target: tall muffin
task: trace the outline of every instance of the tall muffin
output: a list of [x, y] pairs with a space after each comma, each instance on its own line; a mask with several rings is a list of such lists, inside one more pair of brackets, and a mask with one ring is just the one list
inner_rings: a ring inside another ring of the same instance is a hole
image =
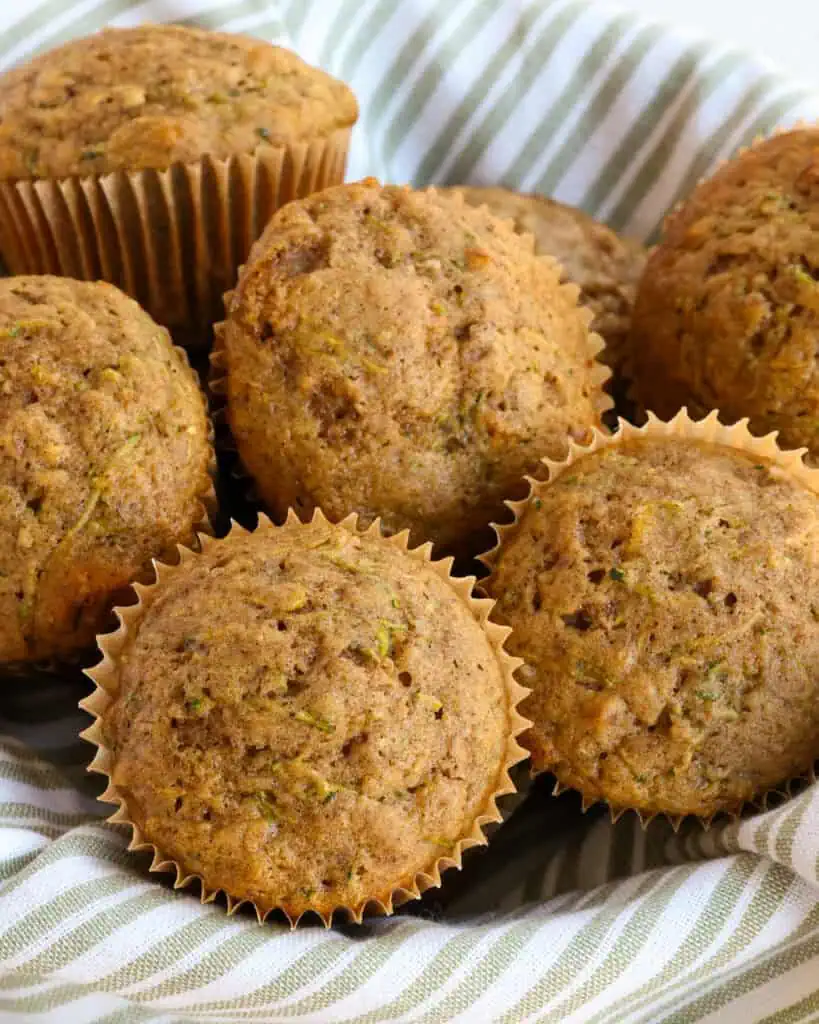
[[600, 387], [608, 372], [594, 361], [601, 342], [588, 331], [589, 314], [576, 305], [576, 288], [560, 285], [557, 264], [533, 253], [531, 240], [521, 240], [508, 224], [445, 193], [381, 185], [370, 179], [324, 191], [279, 210], [255, 248], [229, 301], [227, 321], [218, 330], [217, 373], [223, 373], [228, 418], [241, 457], [266, 504], [280, 520], [291, 506], [302, 516], [319, 506], [334, 520], [354, 510], [368, 522], [380, 515], [388, 531], [409, 528], [415, 541], [430, 539], [449, 551], [485, 550], [487, 524], [503, 512], [503, 502], [544, 455], [563, 456], [569, 437], [587, 438], [608, 403]]
[[645, 265], [646, 251], [640, 243], [620, 237], [612, 230], [577, 208], [537, 194], [524, 194], [500, 187], [458, 186], [459, 190], [470, 205], [485, 205], [498, 216], [512, 220], [516, 231], [533, 235], [537, 251], [555, 258], [563, 267], [563, 279], [580, 286], [580, 302], [593, 312], [592, 329], [603, 337], [605, 348], [598, 357], [620, 374], [624, 368], [633, 306], [639, 278]]
[[206, 515], [202, 502], [211, 490], [209, 430], [203, 394], [182, 353], [172, 345], [166, 331], [113, 285], [32, 276], [0, 279], [0, 541], [0, 671], [10, 663], [72, 657], [92, 645], [96, 633], [104, 626], [113, 596], [135, 578], [155, 557], [190, 539]]
[[750, 417], [751, 428], [761, 433], [778, 429], [784, 447], [807, 446], [815, 456], [819, 451], [819, 374], [814, 354], [819, 331], [819, 129], [807, 128], [774, 137], [741, 154], [700, 187], [669, 220], [664, 241], [650, 257], [634, 308], [632, 356], [636, 398], [646, 407], [666, 417], [684, 405], [701, 413], [717, 407], [729, 418]]
[[141, 606], [124, 610], [123, 628], [100, 641], [108, 656], [93, 676], [101, 687], [85, 705], [100, 719], [86, 735], [101, 747], [93, 766], [111, 777], [105, 800], [121, 804], [117, 819], [133, 823], [135, 847], [154, 846], [156, 863], [176, 867], [178, 879], [201, 878], [204, 899], [225, 890], [230, 904], [252, 901], [261, 917], [278, 907], [294, 921], [310, 910], [328, 920], [336, 908], [346, 908], [358, 919], [370, 903], [390, 912], [394, 897], [405, 899], [440, 881], [440, 869], [459, 864], [462, 849], [485, 841], [480, 825], [499, 818], [494, 797], [512, 789], [507, 769], [524, 755], [514, 738], [524, 724], [514, 708], [522, 691], [511, 677], [516, 663], [502, 651], [505, 632], [486, 622], [491, 602], [476, 602], [468, 596], [473, 580], [451, 580], [444, 563], [430, 563], [427, 548], [407, 551], [401, 539], [358, 533], [352, 520], [334, 527], [319, 515], [307, 526], [293, 517], [280, 529], [264, 520], [253, 535], [236, 528], [224, 541], [206, 542], [203, 555], [186, 557], [176, 569], [161, 568], [158, 585], [141, 590]]
[[696, 425], [681, 416], [669, 426], [652, 420], [643, 433], [624, 424], [621, 434], [574, 453], [567, 466], [553, 467], [553, 481], [536, 487], [492, 556], [489, 590], [497, 599], [499, 619], [513, 627], [510, 650], [527, 661], [525, 681], [533, 689], [522, 710], [535, 723], [525, 738], [537, 770], [551, 770], [562, 784], [579, 790], [586, 799], [651, 814], [711, 816], [718, 811], [733, 812], [810, 769], [819, 752], [819, 475], [806, 469], [796, 456], [784, 456], [771, 440], [752, 439], [743, 425], [721, 429], [714, 416]]
[[136, 28], [107, 30], [54, 49], [0, 76], [0, 250], [14, 273], [56, 273], [79, 278], [109, 280], [136, 298], [156, 319], [170, 327], [199, 330], [220, 313], [222, 292], [233, 284], [236, 270], [275, 209], [290, 199], [343, 180], [350, 130], [357, 117], [356, 101], [346, 85], [301, 61], [295, 54], [257, 39], [174, 25], [147, 25]]

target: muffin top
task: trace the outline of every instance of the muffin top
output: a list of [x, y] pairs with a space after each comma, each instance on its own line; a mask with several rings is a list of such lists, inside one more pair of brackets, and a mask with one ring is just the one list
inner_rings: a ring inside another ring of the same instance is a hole
[[110, 592], [127, 585], [149, 560], [179, 540], [189, 539], [195, 522], [202, 517], [201, 496], [208, 490], [210, 449], [204, 400], [194, 375], [167, 335], [137, 304], [109, 284], [80, 282], [62, 278], [22, 276], [0, 279], [0, 524], [0, 662], [66, 655], [92, 643]]
[[259, 146], [278, 146], [324, 136], [355, 123], [358, 106], [349, 88], [326, 73], [308, 65], [290, 51], [253, 38], [173, 25], [147, 25], [135, 28], [109, 30], [64, 44], [0, 76], [0, 179], [83, 176], [119, 170], [164, 169], [177, 162], [192, 162], [207, 154], [218, 159], [255, 151]]
[[518, 525], [504, 538], [489, 586], [501, 619], [514, 627], [508, 648], [528, 663], [526, 682], [534, 690], [521, 709], [536, 724], [524, 738], [538, 770], [548, 769], [590, 799], [652, 813], [711, 815], [720, 810], [730, 811], [807, 770], [819, 753], [819, 498], [773, 462], [727, 447], [698, 441], [657, 437], [626, 441], [582, 457], [526, 504]]
[[664, 227], [667, 235], [710, 212], [714, 206], [740, 204], [745, 200], [758, 201], [760, 192], [769, 192], [769, 202], [774, 207], [779, 203], [784, 213], [801, 204], [799, 197], [806, 199], [819, 190], [819, 126], [800, 128], [776, 134], [745, 149], [719, 166], [710, 177], [702, 181], [687, 200], [669, 214]]
[[603, 405], [599, 381], [606, 375], [592, 357], [599, 343], [587, 330], [588, 314], [576, 307], [576, 290], [560, 285], [557, 265], [533, 254], [531, 239], [521, 239], [506, 223], [446, 193], [380, 185], [371, 179], [327, 190], [287, 205], [275, 215], [253, 250], [228, 305], [222, 340], [229, 418], [243, 460], [269, 506], [281, 517], [291, 505], [301, 514], [318, 505], [334, 519], [356, 510], [367, 520], [381, 514], [388, 529], [412, 528], [414, 540], [431, 539], [454, 551], [504, 510], [502, 502], [545, 454], [564, 455], [568, 436], [585, 437]]
[[805, 446], [819, 452], [819, 374], [815, 357], [815, 341], [819, 325], [819, 135], [816, 129], [779, 136], [744, 153], [695, 191], [691, 199], [669, 220], [666, 238], [650, 257], [640, 286], [633, 319], [634, 392], [644, 405], [668, 417], [684, 404], [697, 413], [719, 408], [729, 420], [749, 415], [754, 432], [780, 431], [780, 442], [787, 447]]
[[317, 519], [309, 528], [291, 520], [281, 529], [264, 523], [253, 535], [236, 531], [186, 563], [150, 595], [146, 612], [132, 627], [117, 668], [116, 698], [103, 718], [103, 735], [113, 754], [112, 779], [145, 838], [211, 887], [254, 902], [261, 911], [281, 907], [293, 918], [310, 909], [327, 915], [337, 906], [360, 908], [371, 898], [387, 903], [397, 886], [412, 887], [417, 872], [429, 871], [469, 833], [505, 780], [512, 721], [510, 685], [501, 654], [466, 601], [429, 564], [373, 534], [362, 536]]
[[467, 202], [476, 206], [485, 205], [498, 216], [512, 220], [516, 231], [534, 235], [537, 251], [555, 258], [563, 267], [563, 278], [581, 287], [580, 302], [594, 313], [591, 328], [603, 337], [606, 347], [598, 358], [617, 369], [623, 363], [637, 284], [645, 263], [646, 251], [639, 243], [623, 238], [579, 209], [536, 194], [523, 194], [501, 187], [457, 187]]

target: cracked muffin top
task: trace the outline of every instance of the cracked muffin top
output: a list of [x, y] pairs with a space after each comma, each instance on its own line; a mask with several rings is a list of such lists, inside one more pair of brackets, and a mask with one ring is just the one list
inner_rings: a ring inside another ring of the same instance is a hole
[[351, 91], [342, 83], [287, 50], [249, 37], [175, 25], [147, 25], [135, 28], [111, 29], [66, 43], [0, 76], [0, 179], [82, 176], [119, 170], [164, 169], [176, 162], [194, 162], [204, 155], [222, 159], [267, 145], [279, 145], [326, 136], [336, 130], [350, 127], [357, 118], [357, 104]]
[[151, 560], [181, 541], [189, 541], [203, 517], [202, 497], [210, 490], [209, 464], [211, 453], [205, 402], [194, 373], [168, 336], [137, 304], [111, 285], [51, 277], [17, 276], [0, 281], [0, 663], [71, 656], [93, 644], [95, 634], [103, 627], [113, 593], [129, 584]]
[[219, 358], [226, 377], [228, 417], [243, 461], [275, 516], [282, 518], [290, 506], [303, 515], [318, 505], [333, 519], [355, 510], [367, 521], [381, 515], [388, 530], [411, 529], [414, 541], [431, 539], [450, 551], [479, 550], [491, 540], [486, 524], [504, 513], [503, 502], [544, 455], [565, 455], [568, 437], [585, 438], [606, 404], [601, 388], [606, 372], [593, 359], [600, 342], [587, 328], [588, 314], [576, 305], [576, 289], [560, 284], [557, 264], [534, 254], [531, 239], [521, 239], [508, 224], [448, 193], [381, 185], [372, 179], [324, 191], [280, 209], [255, 247], [228, 302]]
[[685, 405], [697, 416], [718, 407], [728, 421], [748, 416], [755, 434], [778, 430], [783, 447], [808, 447], [814, 455], [819, 453], [819, 375], [815, 354], [819, 323], [819, 129], [805, 129], [777, 136], [742, 153], [700, 186], [682, 208], [669, 218], [665, 239], [651, 255], [640, 285], [633, 318], [632, 354], [635, 398], [665, 419]]
[[681, 815], [731, 811], [808, 770], [819, 752], [819, 498], [773, 462], [728, 447], [690, 440], [654, 437], [627, 441], [581, 457], [526, 504], [518, 525], [503, 540], [489, 585], [500, 619], [513, 627], [508, 649], [528, 662], [526, 682], [534, 690], [521, 709], [535, 724], [523, 742], [530, 747], [536, 769], [553, 771], [561, 782], [614, 807]]
[[564, 279], [581, 287], [580, 302], [594, 313], [591, 328], [605, 340], [606, 347], [600, 354], [599, 359], [618, 371], [624, 368], [633, 307], [638, 281], [646, 261], [646, 249], [639, 243], [620, 237], [608, 227], [577, 208], [540, 195], [519, 193], [500, 187], [457, 186], [466, 201], [475, 206], [486, 205], [497, 216], [513, 220], [516, 232], [533, 234], [537, 251], [555, 258], [562, 266]]
[[308, 528], [293, 519], [278, 529], [264, 521], [253, 535], [237, 530], [189, 560], [150, 592], [143, 615], [133, 624], [116, 670], [115, 699], [103, 717], [103, 735], [113, 754], [112, 780], [146, 839], [213, 888], [253, 902], [262, 911], [281, 907], [294, 919], [310, 909], [328, 915], [336, 907], [362, 907], [370, 898], [387, 903], [396, 887], [413, 885], [416, 872], [429, 872], [467, 836], [504, 782], [514, 713], [510, 705], [511, 680], [500, 653], [471, 606], [430, 564], [378, 536], [316, 521]]

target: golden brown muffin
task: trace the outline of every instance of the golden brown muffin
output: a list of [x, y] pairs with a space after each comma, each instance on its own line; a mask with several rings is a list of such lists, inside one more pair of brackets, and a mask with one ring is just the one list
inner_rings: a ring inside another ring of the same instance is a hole
[[514, 708], [518, 691], [496, 627], [486, 625], [486, 612], [420, 552], [408, 553], [399, 543], [318, 518], [306, 527], [293, 518], [277, 529], [265, 519], [253, 535], [237, 530], [164, 575], [129, 623], [111, 672], [97, 677], [113, 698], [102, 713], [100, 741], [110, 753], [107, 774], [140, 838], [177, 863], [180, 877], [200, 875], [205, 893], [223, 889], [236, 901], [252, 901], [261, 915], [279, 907], [294, 921], [311, 909], [327, 919], [336, 907], [349, 908], [357, 918], [371, 900], [390, 910], [396, 889], [416, 895], [419, 872], [438, 884], [438, 868], [460, 862], [460, 848], [483, 841], [479, 823], [498, 818], [494, 796], [510, 789], [507, 768], [523, 755], [514, 738], [522, 723]]
[[203, 517], [202, 498], [210, 490], [208, 425], [204, 399], [193, 373], [167, 334], [132, 301], [110, 285], [44, 277], [13, 277], [0, 282], [0, 663], [73, 656], [90, 645], [105, 622], [112, 595], [130, 582], [148, 563], [179, 541], [189, 541]]
[[192, 162], [204, 155], [220, 158], [328, 135], [355, 123], [358, 107], [350, 89], [323, 71], [308, 66], [290, 51], [249, 37], [174, 25], [147, 25], [135, 28], [112, 29], [68, 42], [0, 76], [0, 179], [82, 176], [119, 170], [164, 169], [176, 162]]
[[534, 690], [521, 709], [536, 724], [525, 738], [537, 770], [550, 770], [590, 801], [604, 800], [614, 807], [675, 816], [738, 811], [745, 804], [808, 770], [819, 752], [819, 498], [794, 472], [759, 454], [694, 439], [653, 436], [611, 442], [593, 454], [582, 454], [552, 483], [538, 488], [500, 545], [489, 586], [501, 620], [513, 627], [509, 648], [529, 664], [524, 680]]
[[563, 279], [581, 287], [580, 302], [591, 310], [594, 316], [591, 327], [604, 338], [606, 347], [598, 358], [619, 372], [623, 369], [637, 284], [644, 267], [647, 255], [644, 247], [635, 241], [619, 237], [615, 232], [577, 208], [537, 194], [523, 194], [500, 187], [457, 186], [467, 202], [476, 206], [486, 205], [496, 215], [513, 221], [516, 232], [533, 234], [537, 251], [555, 258], [563, 268]]
[[606, 403], [600, 388], [606, 373], [593, 359], [599, 342], [587, 329], [588, 316], [575, 305], [576, 290], [559, 284], [557, 264], [535, 255], [507, 224], [451, 195], [378, 184], [370, 180], [328, 190], [285, 207], [276, 215], [255, 247], [229, 302], [219, 359], [228, 405], [228, 418], [242, 459], [270, 510], [281, 520], [290, 506], [303, 516], [319, 505], [333, 520], [355, 510], [367, 521], [381, 515], [388, 531], [410, 528], [415, 541], [430, 539], [450, 550], [479, 550], [486, 547], [488, 522], [504, 513], [502, 502], [544, 455], [564, 455], [568, 437], [586, 437]]
[[691, 199], [669, 220], [665, 240], [650, 257], [639, 291], [634, 313], [632, 354], [635, 397], [646, 407], [666, 417], [685, 404], [695, 413], [719, 408], [728, 420], [748, 416], [756, 433], [780, 430], [780, 442], [787, 447], [807, 446], [813, 454], [819, 452], [819, 377], [815, 356], [819, 327], [819, 129], [804, 129], [776, 137], [740, 155], [695, 191]]

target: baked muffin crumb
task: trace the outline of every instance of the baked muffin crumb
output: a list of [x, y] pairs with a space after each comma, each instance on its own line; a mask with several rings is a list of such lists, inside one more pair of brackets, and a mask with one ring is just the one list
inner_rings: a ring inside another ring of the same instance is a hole
[[772, 461], [730, 448], [683, 438], [644, 437], [610, 445], [578, 459], [552, 483], [537, 490], [499, 550], [489, 585], [500, 619], [514, 628], [508, 648], [527, 662], [526, 684], [534, 690], [521, 709], [535, 724], [525, 739], [537, 770], [548, 770], [589, 799], [653, 814], [710, 816], [719, 811], [733, 811], [808, 770], [819, 753], [819, 608], [815, 596], [819, 582], [819, 498]]
[[166, 333], [137, 304], [110, 285], [50, 277], [20, 276], [0, 280], [0, 522], [0, 663], [69, 657], [90, 646], [104, 624], [112, 596], [132, 581], [151, 561], [180, 541], [189, 542], [205, 517], [203, 498], [211, 490], [209, 429], [203, 396], [195, 376]]
[[431, 539], [447, 550], [474, 553], [488, 546], [488, 522], [504, 514], [504, 502], [544, 455], [563, 456], [570, 437], [587, 438], [607, 403], [600, 388], [606, 372], [593, 359], [600, 342], [588, 333], [588, 314], [576, 307], [575, 290], [561, 285], [555, 263], [535, 256], [531, 246], [490, 213], [469, 207], [459, 198], [433, 190], [417, 191], [368, 181], [327, 190], [282, 208], [257, 243], [230, 299], [220, 344], [230, 425], [241, 457], [271, 512], [281, 520], [291, 506], [303, 517], [318, 505], [334, 520], [354, 510], [368, 522], [380, 515], [388, 531], [410, 528], [414, 542]]
[[412, 889], [419, 871], [434, 877], [439, 859], [451, 856], [505, 784], [511, 737], [516, 729], [507, 667], [472, 609], [431, 566], [372, 533], [364, 536], [322, 521], [306, 527], [293, 521], [278, 530], [265, 523], [252, 535], [235, 531], [174, 571], [148, 595], [144, 614], [133, 624], [116, 667], [115, 699], [103, 717], [104, 740], [114, 755], [111, 777], [142, 837], [179, 864], [183, 874], [200, 874], [206, 890], [223, 889], [235, 900], [251, 900], [262, 913], [280, 907], [294, 920], [309, 909], [328, 916], [338, 906], [360, 911], [372, 899], [389, 906], [395, 889]]

